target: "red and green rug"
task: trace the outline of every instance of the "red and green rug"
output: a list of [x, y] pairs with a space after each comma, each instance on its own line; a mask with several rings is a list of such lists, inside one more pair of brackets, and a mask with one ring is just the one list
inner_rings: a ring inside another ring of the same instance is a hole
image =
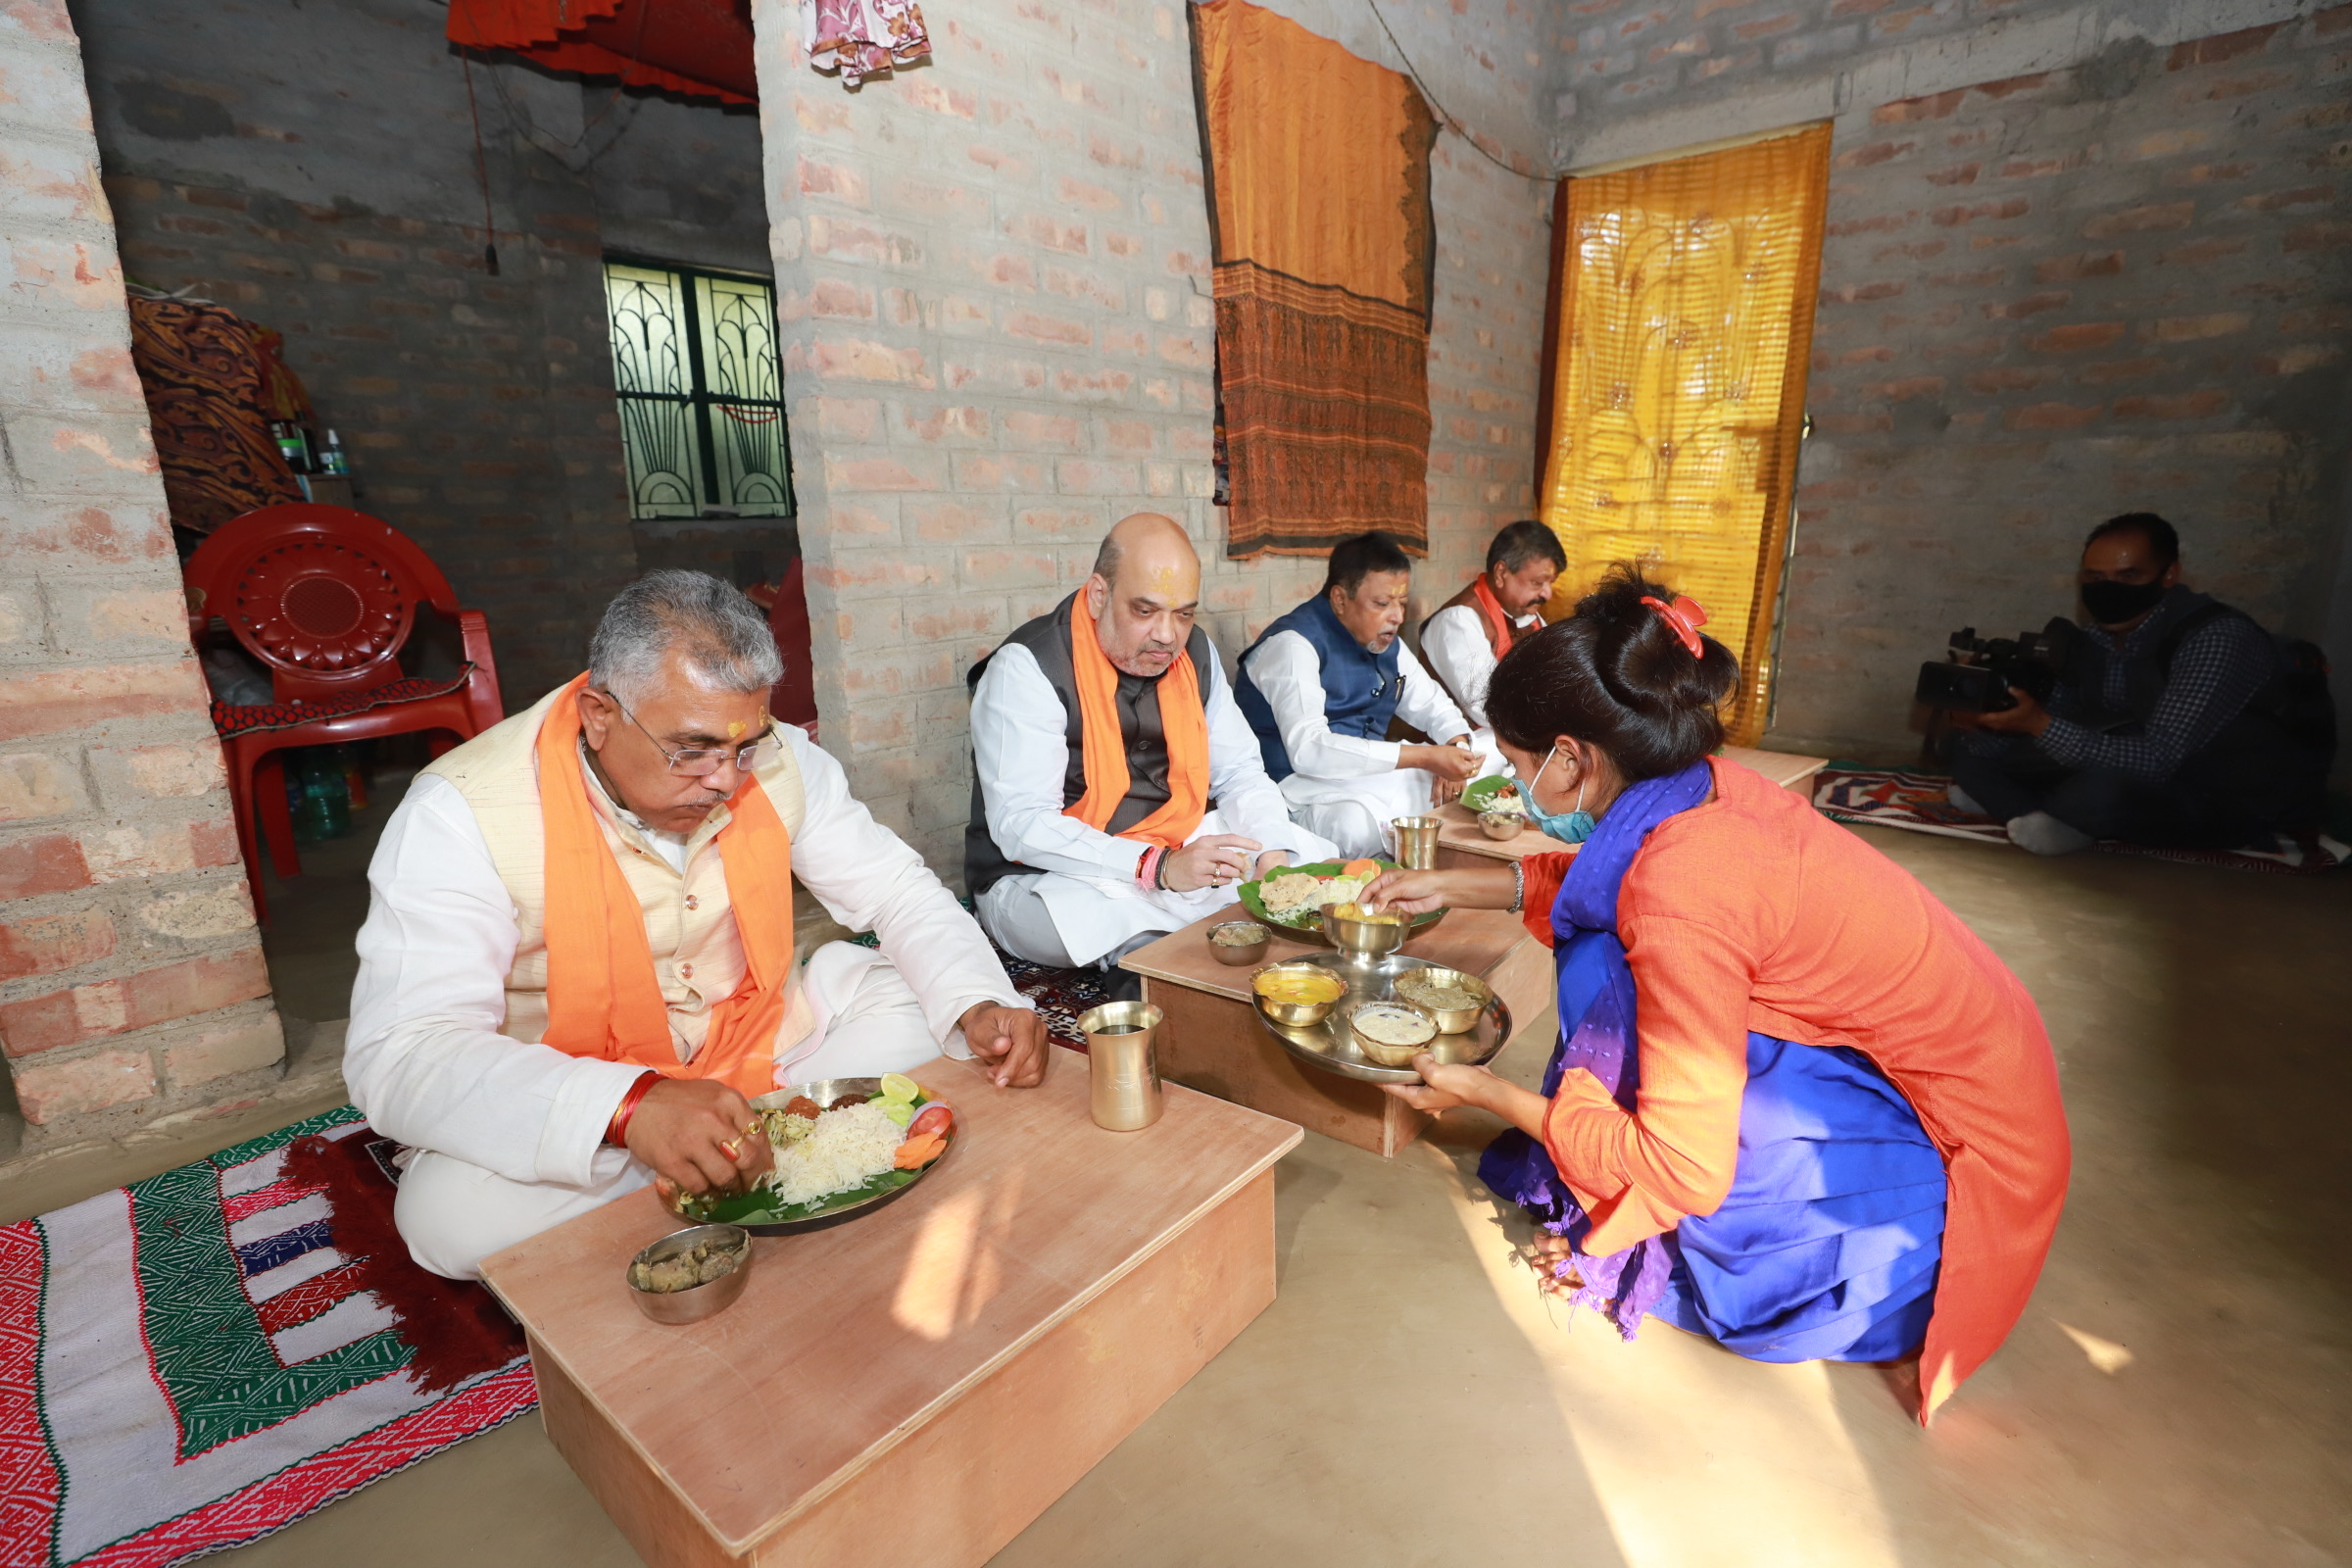
[[392, 1227], [393, 1149], [347, 1106], [71, 1206], [0, 1230], [0, 1568], [160, 1568], [269, 1535], [335, 1499], [531, 1409], [537, 1396], [519, 1333], [481, 1287], [445, 1281], [415, 1267]]
[[[1819, 771], [1813, 799], [1818, 809], [1838, 820], [2003, 845], [2010, 843], [2005, 825], [1994, 818], [1955, 808], [1946, 797], [1949, 774], [1919, 768], [1880, 767], [1837, 760]], [[2225, 851], [2137, 845], [2109, 839], [2096, 846], [2105, 852], [2235, 869], [2302, 874], [2334, 870], [2352, 861], [2352, 849], [2324, 833], [2278, 841], [2270, 847]]]

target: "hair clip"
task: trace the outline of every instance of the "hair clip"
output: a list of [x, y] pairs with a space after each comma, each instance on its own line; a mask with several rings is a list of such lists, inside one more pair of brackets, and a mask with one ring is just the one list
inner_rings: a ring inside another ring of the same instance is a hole
[[1703, 646], [1696, 627], [1707, 622], [1708, 616], [1700, 606], [1686, 596], [1676, 595], [1670, 605], [1653, 597], [1643, 596], [1641, 603], [1652, 607], [1673, 631], [1679, 641], [1694, 659], [1703, 658]]

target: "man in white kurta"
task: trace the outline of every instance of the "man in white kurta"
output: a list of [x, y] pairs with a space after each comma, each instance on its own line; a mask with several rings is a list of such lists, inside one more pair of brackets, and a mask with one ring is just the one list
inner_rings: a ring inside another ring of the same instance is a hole
[[[370, 866], [371, 907], [363, 931], [344, 1070], [355, 1101], [379, 1132], [412, 1147], [395, 1212], [416, 1262], [447, 1277], [476, 1277], [482, 1256], [660, 1178], [702, 1192], [765, 1168], [765, 1141], [743, 1136], [751, 1117], [741, 1088], [696, 1075], [716, 1010], [746, 985], [747, 961], [718, 839], [741, 805], [743, 744], [762, 737], [748, 773], [790, 834], [790, 872], [845, 925], [877, 933], [879, 951], [841, 942], [818, 947], [792, 975], [775, 1031], [749, 1071], [772, 1087], [907, 1068], [941, 1054], [974, 1057], [998, 1085], [1035, 1083], [1044, 1071], [1044, 1035], [970, 917], [910, 850], [851, 797], [841, 766], [795, 728], [767, 725], [764, 708], [777, 661], [762, 619], [732, 588], [698, 573], [659, 572], [631, 587], [607, 613], [587, 676], [442, 758], [417, 778], [388, 824]], [[542, 1043], [551, 1015], [538, 761], [534, 737], [564, 703], [596, 715], [558, 756], [577, 768], [597, 828], [641, 912], [668, 1039], [641, 1045], [657, 1065], [572, 1054]], [[616, 1113], [649, 1070], [661, 1073], [612, 1143]], [[680, 773], [670, 760], [728, 760], [707, 776]]]
[[[1240, 704], [1296, 821], [1335, 844], [1348, 858], [1390, 854], [1388, 826], [1396, 817], [1422, 814], [1459, 795], [1462, 784], [1499, 766], [1499, 760], [1475, 750], [1468, 718], [1398, 636], [1410, 592], [1409, 558], [1384, 534], [1351, 537], [1334, 550], [1323, 592], [1273, 622], [1243, 657]], [[1390, 741], [1390, 719], [1399, 719], [1439, 744]]]
[[[1004, 950], [1055, 967], [1114, 963], [1125, 952], [1231, 904], [1234, 884], [1285, 860], [1301, 864], [1333, 856], [1333, 845], [1292, 822], [1285, 801], [1264, 771], [1253, 733], [1240, 714], [1206, 633], [1198, 627], [1199, 558], [1179, 524], [1157, 514], [1137, 514], [1112, 529], [1087, 584], [1054, 611], [1020, 628], [989, 658], [977, 678], [972, 713], [976, 790], [965, 870], [983, 925]], [[1206, 808], [1156, 860], [1148, 858], [1155, 840], [1124, 836], [1164, 807], [1170, 796], [1172, 706], [1166, 675], [1179, 655], [1193, 662], [1206, 740]], [[1116, 673], [1115, 703], [1128, 785], [1098, 827], [1074, 812], [1088, 791], [1072, 637], [1092, 637]]]
[[1422, 623], [1421, 650], [1430, 671], [1442, 681], [1485, 745], [1492, 742], [1486, 711], [1487, 689], [1499, 659], [1517, 639], [1544, 627], [1542, 612], [1566, 562], [1557, 536], [1540, 521], [1522, 520], [1504, 526], [1490, 544], [1484, 573]]

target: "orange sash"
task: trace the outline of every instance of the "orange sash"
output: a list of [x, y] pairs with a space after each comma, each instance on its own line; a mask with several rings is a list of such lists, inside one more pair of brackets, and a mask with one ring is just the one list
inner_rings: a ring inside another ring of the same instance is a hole
[[1493, 590], [1488, 576], [1482, 572], [1472, 586], [1474, 605], [1486, 622], [1494, 654], [1499, 660], [1514, 643], [1514, 626]]
[[[1118, 671], [1102, 651], [1084, 589], [1071, 599], [1072, 671], [1080, 709], [1084, 795], [1063, 812], [1102, 831], [1128, 793], [1131, 777], [1117, 708]], [[1168, 802], [1117, 836], [1180, 849], [1198, 829], [1205, 810], [1210, 768], [1207, 730], [1199, 673], [1185, 649], [1157, 684], [1160, 714], [1168, 755]]]
[[604, 836], [582, 775], [576, 693], [588, 683], [585, 673], [571, 682], [549, 710], [535, 743], [545, 841], [545, 912], [549, 1019], [542, 1042], [571, 1055], [629, 1062], [674, 1077], [721, 1080], [749, 1097], [773, 1090], [775, 1038], [784, 1019], [793, 956], [790, 834], [759, 782], [747, 777], [728, 804], [732, 818], [715, 838], [747, 968], [739, 990], [713, 1006], [706, 1039], [691, 1061], [678, 1062], [638, 900]]

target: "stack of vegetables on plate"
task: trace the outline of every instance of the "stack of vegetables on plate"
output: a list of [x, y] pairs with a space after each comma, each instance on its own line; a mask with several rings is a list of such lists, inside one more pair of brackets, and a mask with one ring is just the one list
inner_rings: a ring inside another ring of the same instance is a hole
[[760, 1112], [760, 1122], [773, 1152], [773, 1165], [745, 1193], [678, 1200], [680, 1213], [706, 1220], [758, 1225], [810, 1218], [847, 1207], [911, 1183], [947, 1150], [956, 1120], [948, 1103], [928, 1099], [913, 1080], [893, 1072], [882, 1076], [878, 1093], [843, 1095], [827, 1105], [802, 1094], [780, 1107]]

